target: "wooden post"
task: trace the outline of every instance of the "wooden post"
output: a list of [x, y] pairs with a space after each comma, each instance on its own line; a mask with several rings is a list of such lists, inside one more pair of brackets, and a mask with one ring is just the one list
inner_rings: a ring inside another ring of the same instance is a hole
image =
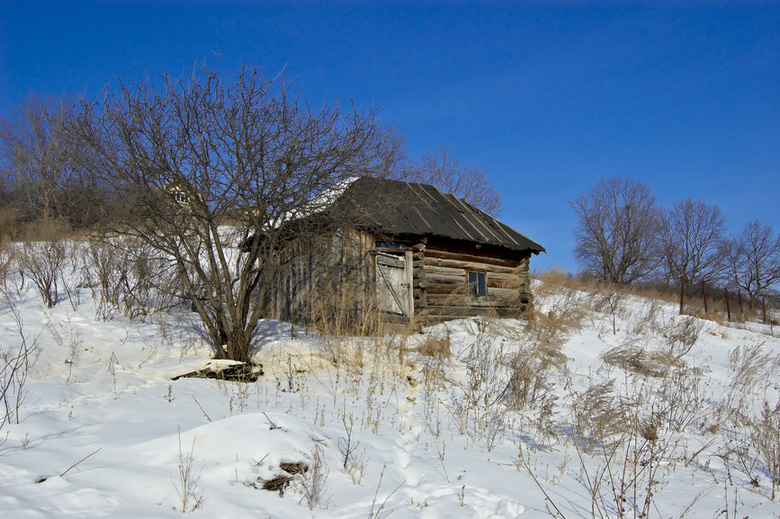
[[683, 280], [681, 278], [680, 283], [680, 297], [679, 310], [679, 314], [681, 315], [683, 314], [684, 304], [684, 287], [685, 285]]
[[704, 312], [706, 316], [708, 313], [707, 299], [706, 294], [706, 289], [705, 282], [703, 279], [701, 283], [702, 285], [702, 292], [703, 296]]
[[726, 305], [728, 322], [731, 322], [731, 316], [729, 300], [729, 296], [727, 288], [724, 288], [725, 299]]
[[740, 315], [740, 322], [744, 322], [744, 314], [742, 301], [741, 292], [742, 291], [738, 291], [738, 299]]

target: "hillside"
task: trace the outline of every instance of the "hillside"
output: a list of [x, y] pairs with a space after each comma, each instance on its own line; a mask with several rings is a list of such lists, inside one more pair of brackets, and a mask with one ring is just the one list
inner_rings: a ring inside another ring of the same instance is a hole
[[[541, 517], [558, 514], [568, 517], [777, 517], [780, 513], [772, 482], [780, 470], [779, 340], [776, 329], [755, 324], [740, 326], [678, 315], [674, 304], [639, 296], [571, 288], [550, 278], [536, 283], [538, 317], [531, 321], [477, 319], [454, 321], [411, 334], [362, 339], [312, 333], [280, 322], [263, 322], [263, 342], [256, 358], [265, 372], [255, 383], [173, 377], [207, 366], [210, 354], [191, 315], [183, 311], [128, 317], [98, 301], [95, 290], [73, 283], [61, 290], [57, 305], [47, 309], [33, 283], [16, 275], [6, 280], [6, 298], [0, 304], [0, 344], [5, 358], [6, 406], [11, 419], [0, 432], [0, 517], [178, 517], [183, 511], [201, 517]], [[8, 365], [25, 344], [30, 354], [26, 379], [12, 377]], [[23, 381], [17, 424], [15, 392]]]

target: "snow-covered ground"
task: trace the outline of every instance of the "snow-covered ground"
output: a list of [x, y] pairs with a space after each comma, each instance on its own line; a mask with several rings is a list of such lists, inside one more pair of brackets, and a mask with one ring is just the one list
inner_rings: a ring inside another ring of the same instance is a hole
[[774, 410], [779, 379], [773, 368], [780, 346], [770, 329], [755, 325], [754, 331], [676, 315], [674, 304], [538, 288], [540, 317], [533, 325], [511, 320], [461, 320], [439, 325], [410, 336], [358, 339], [316, 336], [281, 322], [264, 322], [264, 340], [257, 357], [266, 372], [255, 384], [172, 377], [205, 366], [211, 353], [187, 314], [159, 315], [142, 322], [97, 309], [90, 290], [83, 287], [47, 310], [31, 282], [8, 281], [12, 298], [0, 302], [0, 346], [11, 356], [25, 343], [32, 353], [17, 422], [6, 423], [0, 432], [0, 517], [176, 517], [184, 511], [202, 517], [542, 517], [558, 513], [566, 517], [614, 516], [639, 516], [644, 508], [650, 517], [778, 517], [780, 504], [771, 500], [772, 487], [767, 465], [756, 443], [764, 401]]

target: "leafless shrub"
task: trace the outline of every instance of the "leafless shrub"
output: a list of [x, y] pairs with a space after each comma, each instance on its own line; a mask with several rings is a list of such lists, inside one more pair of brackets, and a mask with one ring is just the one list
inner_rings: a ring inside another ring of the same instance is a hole
[[109, 239], [92, 241], [89, 246], [89, 274], [99, 288], [98, 297], [98, 314], [105, 318], [111, 315], [112, 309], [116, 309], [129, 318], [145, 317], [162, 310], [167, 310], [183, 301], [176, 288], [176, 277], [171, 268], [170, 262], [158, 254], [143, 241], [126, 236]]
[[506, 388], [510, 373], [509, 364], [510, 360], [505, 350], [505, 344], [497, 339], [493, 321], [477, 319], [469, 323], [475, 327], [475, 340], [462, 355], [459, 359], [466, 367], [469, 376], [460, 384], [461, 397], [456, 399], [454, 407], [450, 410], [461, 434], [470, 434], [474, 441], [485, 439], [490, 449], [496, 440], [498, 432], [502, 430], [508, 408], [503, 400], [502, 395]]
[[465, 363], [469, 374], [468, 380], [465, 386], [465, 394], [468, 405], [476, 407], [489, 408], [500, 398], [501, 388], [505, 385], [508, 371], [505, 366], [507, 361], [503, 344], [496, 344], [487, 328], [485, 321], [475, 320], [478, 332], [475, 340], [461, 360]]
[[20, 408], [24, 400], [26, 393], [24, 388], [29, 368], [33, 361], [33, 356], [38, 344], [38, 335], [30, 340], [29, 335], [25, 333], [21, 312], [18, 307], [10, 306], [8, 310], [16, 324], [16, 328], [19, 335], [19, 342], [17, 346], [5, 346], [0, 343], [0, 399], [5, 410], [0, 418], [0, 431], [6, 423], [19, 423], [20, 417]]
[[61, 241], [40, 241], [23, 244], [20, 256], [20, 267], [34, 282], [44, 303], [50, 308], [57, 304], [59, 295], [59, 284], [61, 280], [62, 271], [66, 258], [66, 250], [65, 243]]
[[718, 427], [718, 422], [712, 423], [712, 419], [717, 420], [717, 414], [707, 393], [706, 368], [690, 366], [681, 362], [678, 358], [672, 368], [657, 388], [654, 396], [655, 414], [659, 416], [659, 423], [666, 429], [674, 433], [682, 433], [689, 427], [698, 427], [705, 430], [711, 430]]
[[[489, 451], [514, 419], [521, 416], [533, 423], [534, 430], [540, 437], [548, 439], [557, 435], [557, 428], [554, 422], [557, 388], [568, 385], [567, 357], [562, 354], [560, 337], [549, 322], [549, 315], [544, 317], [544, 325], [537, 322], [523, 327], [499, 320], [479, 319], [473, 321], [475, 339], [459, 360], [464, 363], [468, 372], [468, 377], [461, 385], [462, 399], [457, 400], [455, 408], [450, 410], [455, 418], [461, 433], [469, 433], [476, 440], [485, 438]], [[524, 415], [514, 415], [521, 410]]]
[[354, 228], [353, 204], [333, 205], [333, 194], [359, 173], [387, 158], [375, 111], [324, 105], [315, 109], [303, 102], [283, 73], [265, 77], [257, 67], [244, 67], [232, 73], [204, 66], [195, 68], [177, 79], [166, 77], [159, 83], [141, 81], [105, 92], [98, 102], [83, 102], [70, 129], [80, 141], [84, 161], [101, 163], [99, 182], [111, 186], [122, 207], [102, 223], [110, 232], [141, 238], [159, 255], [172, 262], [181, 291], [186, 294], [216, 358], [249, 362], [259, 343], [256, 333], [259, 322], [271, 312], [278, 294], [284, 293], [285, 271], [300, 266], [301, 255], [316, 251], [312, 245], [327, 240], [341, 230]]
[[97, 306], [98, 315], [105, 319], [110, 316], [112, 309], [119, 307], [119, 292], [116, 287], [118, 286], [119, 252], [116, 248], [103, 241], [91, 240], [89, 244], [89, 266], [90, 286], [97, 286], [99, 290], [93, 290], [93, 298], [100, 303]]
[[590, 491], [594, 517], [648, 517], [650, 510], [654, 508], [655, 496], [661, 483], [658, 471], [667, 458], [665, 454], [665, 443], [657, 441], [655, 434], [656, 426], [653, 422], [639, 420], [635, 418], [628, 421], [622, 441], [617, 442], [610, 447], [604, 447], [601, 452], [602, 464], [591, 474], [585, 471], [585, 481]]
[[61, 280], [64, 291], [70, 303], [73, 310], [76, 311], [81, 302], [81, 289], [89, 284], [89, 264], [87, 256], [87, 249], [83, 241], [77, 240], [70, 240], [65, 243], [66, 251], [66, 257], [61, 274]]

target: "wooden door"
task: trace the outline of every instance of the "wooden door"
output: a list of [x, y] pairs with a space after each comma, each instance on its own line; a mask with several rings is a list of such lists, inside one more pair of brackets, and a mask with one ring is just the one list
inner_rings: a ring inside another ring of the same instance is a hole
[[382, 252], [376, 252], [376, 276], [377, 298], [379, 309], [387, 313], [411, 318], [413, 311], [411, 257], [410, 253], [393, 254]]

